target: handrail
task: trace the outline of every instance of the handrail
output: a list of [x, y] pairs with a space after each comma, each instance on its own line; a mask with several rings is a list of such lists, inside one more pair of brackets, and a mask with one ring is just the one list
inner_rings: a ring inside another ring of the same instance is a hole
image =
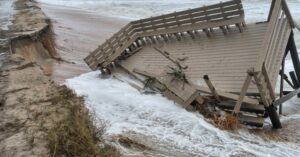
[[289, 9], [287, 4], [286, 1], [287, 0], [282, 0], [282, 8], [286, 15], [289, 20], [290, 23], [292, 28], [295, 28], [295, 24], [292, 16]]
[[286, 0], [283, 0], [282, 5], [283, 5], [283, 9], [287, 15], [288, 18], [291, 24], [292, 28], [294, 28], [298, 29], [299, 32], [300, 30], [300, 24], [296, 22], [293, 18], [293, 17], [290, 12], [290, 11], [286, 2]]
[[[274, 36], [274, 32], [276, 32], [275, 28], [276, 28], [278, 22], [279, 22], [278, 18], [279, 19], [282, 9], [282, 1], [284, 0], [275, 0], [275, 2], [271, 13], [270, 20], [268, 23], [267, 32], [266, 30], [265, 36], [263, 42], [263, 46], [259, 54], [258, 62], [257, 63], [255, 67], [255, 71], [261, 71], [262, 67], [263, 64], [268, 54], [270, 46], [272, 43], [272, 39]], [[286, 13], [285, 10], [284, 13]]]
[[[259, 54], [259, 58], [254, 71], [258, 72], [262, 71], [263, 64], [264, 65], [265, 65], [268, 75], [275, 76], [278, 72], [279, 68], [274, 68], [274, 66], [278, 61], [275, 59], [280, 52], [284, 44], [287, 44], [287, 40], [293, 27], [294, 29], [296, 26], [292, 18], [288, 8], [286, 4], [285, 0], [276, 0], [273, 5], [274, 5], [270, 16], [270, 20], [268, 23], [267, 32], [265, 33], [265, 37], [263, 41], [263, 46]], [[274, 87], [276, 83], [276, 79], [272, 79], [271, 83]]]
[[216, 4], [212, 5], [168, 14], [144, 19], [139, 20], [131, 22], [124, 27], [110, 38], [89, 55], [85, 58], [85, 62], [92, 68], [90, 69], [96, 70], [98, 66], [105, 67], [113, 61], [126, 49], [134, 42], [139, 38], [150, 36], [160, 35], [170, 33], [174, 33], [190, 31], [210, 28], [224, 26], [234, 24], [238, 24], [244, 22], [244, 13], [242, 5], [240, 0], [230, 0], [232, 1], [223, 2]]

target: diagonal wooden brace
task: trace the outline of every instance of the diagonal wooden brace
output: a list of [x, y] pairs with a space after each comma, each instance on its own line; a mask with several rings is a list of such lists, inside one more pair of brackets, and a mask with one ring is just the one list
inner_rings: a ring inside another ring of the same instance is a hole
[[204, 75], [204, 77], [203, 77], [205, 81], [211, 92], [218, 102], [221, 102], [221, 100], [215, 88], [211, 82], [208, 76], [209, 75]]
[[246, 94], [248, 88], [251, 82], [253, 75], [253, 69], [249, 69], [251, 70], [248, 70], [248, 74], [246, 78], [242, 88], [237, 102], [235, 106], [232, 114], [234, 115], [238, 115], [238, 114], [240, 111], [241, 106], [244, 98]]

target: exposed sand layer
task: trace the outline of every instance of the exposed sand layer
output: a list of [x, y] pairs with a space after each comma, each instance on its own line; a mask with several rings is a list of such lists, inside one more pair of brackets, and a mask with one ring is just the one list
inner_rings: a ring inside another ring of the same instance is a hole
[[48, 142], [48, 131], [58, 123], [66, 119], [70, 107], [65, 104], [75, 105], [84, 111], [83, 99], [79, 97], [73, 96], [66, 99], [61, 99], [63, 94], [62, 91], [71, 91], [64, 87], [57, 86], [51, 79], [52, 69], [52, 63], [60, 59], [55, 50], [50, 23], [48, 19], [34, 2], [26, 0], [16, 0], [15, 5], [16, 13], [10, 29], [1, 34], [7, 40], [1, 40], [0, 45], [0, 157], [9, 157], [50, 156]]
[[73, 77], [86, 72], [91, 71], [83, 60], [87, 56], [89, 52], [94, 50], [96, 47], [102, 43], [117, 31], [129, 21], [118, 18], [101, 16], [93, 12], [89, 12], [73, 8], [63, 7], [45, 4], [40, 4], [40, 6], [48, 17], [51, 18], [55, 35], [55, 40], [57, 44], [57, 50], [61, 57], [65, 62], [54, 63], [54, 69], [52, 77], [56, 82], [63, 83], [65, 79]]

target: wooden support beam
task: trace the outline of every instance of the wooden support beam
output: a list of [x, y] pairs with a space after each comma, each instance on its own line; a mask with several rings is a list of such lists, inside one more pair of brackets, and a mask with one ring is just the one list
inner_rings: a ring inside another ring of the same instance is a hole
[[[226, 92], [218, 90], [218, 94], [220, 97], [228, 99], [237, 101], [239, 99], [239, 95]], [[247, 97], [244, 97], [243, 101], [242, 99], [243, 103], [246, 103], [252, 105], [257, 105], [259, 104], [258, 100]], [[200, 86], [196, 85], [193, 85], [196, 89], [203, 93], [207, 93], [209, 94], [211, 93], [210, 89]]]
[[156, 39], [152, 36], [148, 37], [151, 39], [152, 44], [156, 44], [157, 43]]
[[296, 89], [296, 90], [289, 93], [281, 98], [277, 100], [272, 104], [275, 106], [279, 106], [279, 105], [284, 103], [285, 102], [289, 100], [293, 97], [300, 93], [300, 88]]
[[292, 81], [293, 83], [294, 89], [298, 88], [299, 87], [298, 80], [296, 76], [294, 71], [290, 71], [289, 73]]
[[161, 35], [165, 42], [168, 42], [169, 41], [168, 37], [164, 34], [162, 35]]
[[209, 75], [204, 75], [204, 77], [203, 77], [208, 87], [215, 98], [218, 102], [221, 102], [221, 100], [218, 94], [218, 93], [210, 80], [208, 76]]
[[[257, 114], [264, 114], [265, 110], [264, 106], [262, 105], [252, 105], [244, 103], [241, 106], [240, 111], [249, 112], [253, 113], [253, 112]], [[223, 101], [217, 104], [218, 107], [222, 109], [229, 110], [233, 110], [235, 106], [236, 102], [237, 101], [230, 100], [226, 100], [224, 101]]]
[[244, 98], [246, 94], [248, 88], [251, 82], [253, 75], [250, 73], [248, 73], [243, 86], [241, 90], [240, 94], [235, 106], [233, 111], [233, 115], [238, 115], [238, 114], [240, 111], [241, 106]]
[[239, 23], [236, 24], [236, 25], [241, 33], [243, 32], [243, 28], [241, 24]]
[[300, 83], [300, 63], [298, 54], [294, 38], [293, 31], [290, 36], [288, 44], [291, 56], [291, 57], [294, 67], [298, 82], [299, 85]]
[[174, 33], [175, 36], [178, 41], [181, 41], [181, 37], [178, 33]]
[[270, 7], [267, 21], [269, 22], [271, 18], [272, 13], [275, 5], [275, 1], [277, 0], [272, 0], [271, 6]]
[[281, 70], [279, 71], [279, 75], [283, 77], [284, 81], [289, 84], [291, 88], [295, 89], [295, 88], [293, 84], [289, 79], [287, 75]]
[[203, 29], [203, 33], [204, 31], [209, 38], [211, 35], [209, 31], [207, 30], [209, 29]]
[[253, 76], [258, 89], [261, 97], [261, 99], [265, 107], [271, 106], [270, 105], [270, 101], [268, 99], [268, 95], [267, 97], [266, 92], [264, 88], [264, 82], [262, 82], [261, 78], [258, 76], [262, 73], [260, 72], [255, 72]]
[[186, 32], [190, 35], [192, 39], [195, 39], [195, 36], [193, 32], [192, 31], [188, 31]]
[[[283, 96], [284, 82], [284, 80], [288, 79], [287, 80], [289, 79], [285, 76], [284, 71], [285, 73], [285, 60], [288, 52], [286, 48], [286, 50], [281, 63], [281, 68], [280, 73], [279, 71], [281, 77], [280, 78], [280, 98], [284, 97]], [[280, 104], [279, 109], [279, 114], [282, 114], [282, 104]]]
[[220, 26], [220, 28], [223, 32], [225, 36], [228, 32], [225, 27], [226, 26]]
[[270, 96], [273, 102], [276, 98], [275, 93], [274, 91], [275, 91], [273, 87], [272, 86], [268, 73], [266, 69], [265, 64], [263, 64], [262, 71], [262, 73], [264, 77], [267, 84], [267, 87], [269, 91], [270, 95]]
[[145, 37], [148, 45], [154, 44], [151, 39], [150, 37]]

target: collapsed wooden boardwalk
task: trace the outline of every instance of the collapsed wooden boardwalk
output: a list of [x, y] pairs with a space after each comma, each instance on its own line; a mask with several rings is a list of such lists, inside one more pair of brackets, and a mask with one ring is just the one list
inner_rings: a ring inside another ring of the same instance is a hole
[[[281, 127], [274, 105], [279, 100], [274, 89], [285, 57], [293, 45], [292, 30], [296, 25], [293, 20], [285, 0], [273, 0], [270, 10], [268, 21], [259, 23], [245, 24], [243, 7], [240, 0], [232, 0], [227, 2], [149, 18], [131, 22], [114, 35], [84, 59], [92, 70], [100, 70], [104, 73], [111, 73], [113, 69], [119, 67], [138, 79], [144, 82], [150, 78], [155, 80], [155, 86], [161, 90], [164, 95], [187, 108], [195, 101], [202, 103], [202, 93], [208, 93], [217, 99], [219, 107], [239, 116], [247, 123], [259, 126], [263, 125], [264, 116], [270, 116], [274, 127]], [[188, 80], [174, 80], [170, 75], [170, 71], [178, 68]], [[294, 61], [296, 74], [299, 78], [293, 79], [294, 89], [299, 85], [300, 76], [299, 59]], [[297, 52], [294, 48], [291, 52], [298, 59]], [[293, 92], [289, 96], [299, 93]], [[283, 89], [280, 93], [282, 97]]]

